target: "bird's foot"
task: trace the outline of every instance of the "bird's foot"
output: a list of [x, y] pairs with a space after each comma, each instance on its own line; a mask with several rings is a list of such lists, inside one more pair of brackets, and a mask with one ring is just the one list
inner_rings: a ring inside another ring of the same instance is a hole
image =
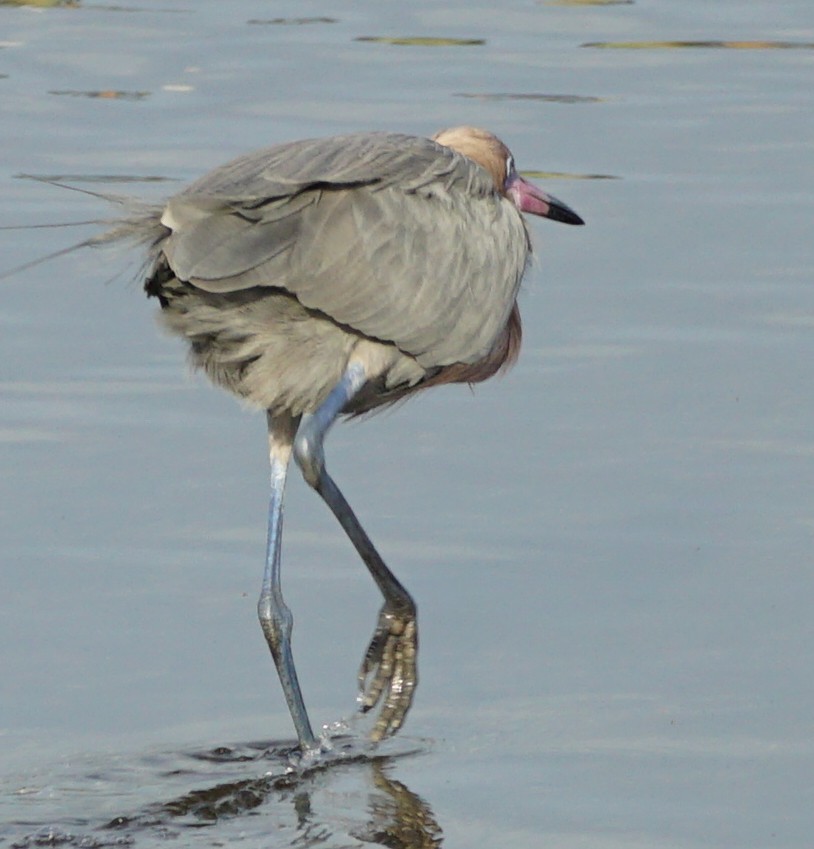
[[381, 702], [381, 710], [370, 736], [374, 743], [392, 735], [400, 728], [411, 706], [417, 681], [417, 658], [418, 640], [416, 611], [414, 606], [398, 611], [386, 604], [381, 609], [377, 626], [360, 668], [359, 675], [359, 704], [362, 712], [368, 712]]

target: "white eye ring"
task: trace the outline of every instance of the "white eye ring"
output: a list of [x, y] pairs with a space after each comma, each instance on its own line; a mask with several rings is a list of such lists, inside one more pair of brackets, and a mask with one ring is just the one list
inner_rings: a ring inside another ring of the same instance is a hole
[[513, 157], [510, 153], [506, 159], [505, 167], [506, 169], [506, 176], [509, 177], [515, 170], [515, 165]]

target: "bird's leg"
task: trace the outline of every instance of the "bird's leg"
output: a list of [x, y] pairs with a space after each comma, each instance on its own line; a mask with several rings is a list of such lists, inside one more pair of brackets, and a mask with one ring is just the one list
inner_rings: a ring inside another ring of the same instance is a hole
[[294, 441], [294, 456], [307, 482], [318, 492], [337, 518], [373, 577], [384, 597], [384, 602], [375, 631], [360, 668], [359, 679], [361, 709], [366, 712], [382, 701], [382, 707], [371, 735], [372, 740], [377, 741], [396, 732], [402, 724], [410, 707], [417, 682], [417, 632], [416, 607], [412, 598], [382, 560], [345, 498], [325, 469], [323, 446], [325, 435], [343, 409], [365, 383], [367, 374], [363, 363], [352, 361], [340, 381], [313, 415], [304, 418]]
[[266, 563], [258, 609], [261, 626], [276, 666], [281, 684], [302, 750], [315, 749], [317, 744], [306, 710], [297, 677], [291, 649], [292, 615], [282, 597], [280, 569], [284, 487], [292, 448], [292, 441], [299, 420], [288, 417], [275, 417], [269, 412], [267, 416], [269, 445], [271, 494], [269, 506]]

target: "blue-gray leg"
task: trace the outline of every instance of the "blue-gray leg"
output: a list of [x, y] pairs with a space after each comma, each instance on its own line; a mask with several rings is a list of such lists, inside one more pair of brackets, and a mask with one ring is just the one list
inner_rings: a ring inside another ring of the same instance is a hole
[[280, 568], [284, 489], [297, 420], [286, 417], [275, 418], [269, 413], [267, 417], [268, 425], [271, 494], [269, 506], [266, 563], [258, 609], [259, 619], [278, 672], [285, 698], [294, 723], [300, 746], [304, 751], [316, 747], [317, 743], [306, 710], [297, 677], [291, 649], [292, 616], [282, 597]]
[[371, 736], [375, 742], [395, 733], [402, 724], [410, 708], [417, 681], [417, 634], [416, 607], [411, 597], [380, 557], [343, 495], [325, 469], [323, 443], [328, 430], [346, 405], [367, 381], [364, 367], [357, 362], [350, 364], [341, 380], [313, 415], [304, 417], [294, 440], [294, 456], [307, 482], [318, 492], [337, 518], [376, 582], [384, 597], [384, 602], [375, 631], [360, 668], [359, 677], [361, 710], [368, 711], [382, 701], [382, 706]]

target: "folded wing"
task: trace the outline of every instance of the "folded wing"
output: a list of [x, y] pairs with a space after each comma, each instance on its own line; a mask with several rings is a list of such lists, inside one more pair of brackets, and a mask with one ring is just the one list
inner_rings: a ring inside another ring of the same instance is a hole
[[522, 219], [513, 204], [496, 191], [488, 173], [470, 160], [427, 139], [393, 134], [363, 134], [282, 145], [242, 157], [208, 174], [170, 201], [161, 220], [171, 230], [161, 247], [177, 277], [207, 291], [224, 292], [260, 287], [284, 289], [306, 306], [369, 337], [390, 342], [428, 366], [477, 361], [488, 352], [507, 321], [527, 259], [529, 242]]

